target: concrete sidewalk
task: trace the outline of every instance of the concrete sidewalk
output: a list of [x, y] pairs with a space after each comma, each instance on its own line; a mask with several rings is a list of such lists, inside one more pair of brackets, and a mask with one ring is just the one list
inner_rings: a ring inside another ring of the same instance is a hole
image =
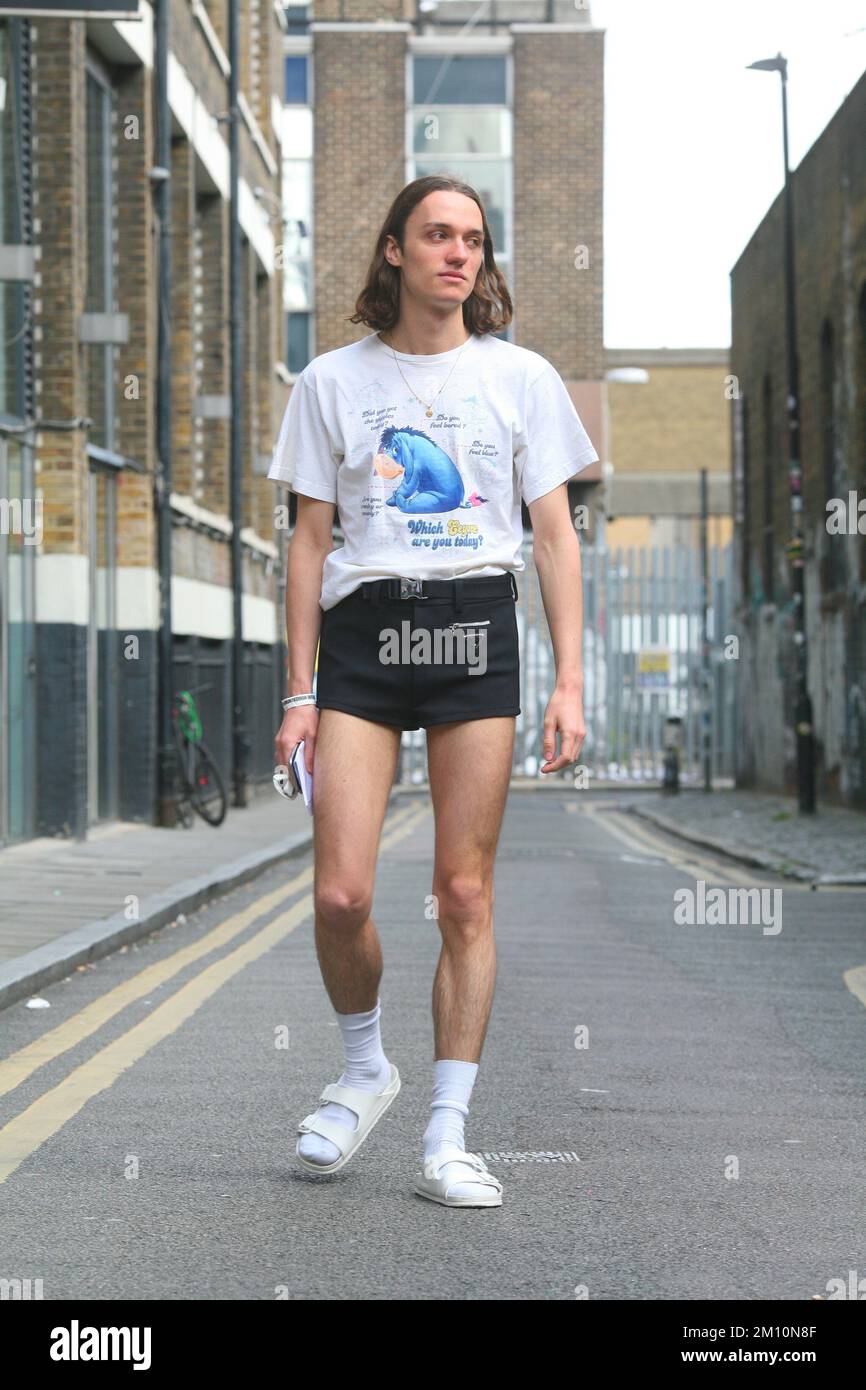
[[866, 884], [866, 814], [830, 805], [819, 805], [814, 815], [800, 815], [796, 798], [747, 790], [726, 789], [709, 792], [691, 788], [672, 794], [650, 789], [620, 798], [620, 805], [654, 824], [693, 843], [707, 847], [743, 862], [793, 878], [818, 884]]
[[302, 853], [312, 844], [312, 819], [299, 796], [291, 801], [279, 797], [271, 786], [260, 788], [247, 808], [229, 809], [223, 825], [213, 829], [197, 817], [191, 829], [170, 829], [124, 822], [94, 829], [86, 841], [40, 838], [0, 850], [0, 1008], [69, 973], [75, 967], [142, 936], [253, 877], [277, 860]]

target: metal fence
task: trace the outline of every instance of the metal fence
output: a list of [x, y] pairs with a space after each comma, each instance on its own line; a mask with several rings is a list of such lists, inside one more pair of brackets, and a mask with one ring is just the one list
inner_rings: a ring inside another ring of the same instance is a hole
[[[704, 737], [713, 778], [733, 778], [736, 717], [736, 648], [728, 643], [733, 590], [733, 546], [708, 549], [707, 660], [703, 651], [701, 552], [698, 547], [676, 546], [608, 550], [582, 543], [584, 710], [587, 734], [576, 764], [594, 781], [662, 781], [666, 720], [676, 715], [681, 721], [680, 781], [695, 785], [703, 780]], [[531, 537], [522, 547], [526, 568], [519, 576], [518, 620], [521, 663], [521, 714], [517, 717], [513, 775], [542, 781], [544, 712], [555, 682], [554, 654], [532, 556]], [[426, 732], [404, 731], [397, 781], [422, 784], [427, 781]], [[575, 766], [554, 775], [573, 783]]]

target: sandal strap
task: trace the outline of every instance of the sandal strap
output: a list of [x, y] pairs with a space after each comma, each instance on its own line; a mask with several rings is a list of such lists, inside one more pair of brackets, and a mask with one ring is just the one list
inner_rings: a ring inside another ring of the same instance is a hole
[[[381, 1105], [382, 1094], [330, 1082], [323, 1090], [317, 1110], [305, 1118], [299, 1127], [299, 1132], [314, 1133], [331, 1141], [340, 1149], [341, 1153], [345, 1153], [347, 1136], [356, 1135], [366, 1124], [373, 1109]], [[328, 1103], [339, 1103], [355, 1114], [358, 1120], [357, 1126], [353, 1129], [346, 1124], [322, 1114], [321, 1107]]]
[[379, 1092], [373, 1092], [335, 1083], [325, 1086], [321, 1096], [321, 1102], [329, 1101], [342, 1104], [358, 1115], [360, 1124], [364, 1122], [371, 1110], [381, 1106], [383, 1096], [391, 1091], [393, 1080]]
[[459, 1150], [455, 1145], [439, 1151], [425, 1161], [424, 1170], [426, 1178], [438, 1179], [446, 1164], [458, 1163], [473, 1170], [473, 1176], [468, 1178], [455, 1177], [449, 1180], [445, 1191], [446, 1198], [452, 1187], [462, 1182], [469, 1182], [492, 1187], [501, 1192], [502, 1184], [488, 1169], [485, 1162], [476, 1154]]
[[298, 1128], [300, 1133], [313, 1133], [329, 1140], [337, 1146], [341, 1154], [345, 1153], [347, 1137], [356, 1134], [357, 1130], [351, 1130], [348, 1126], [323, 1115], [318, 1111], [304, 1118]]

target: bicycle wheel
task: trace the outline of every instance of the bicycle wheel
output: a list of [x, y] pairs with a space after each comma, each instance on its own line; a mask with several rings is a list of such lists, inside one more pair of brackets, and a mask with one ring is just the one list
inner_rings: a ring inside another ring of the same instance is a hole
[[204, 744], [199, 742], [194, 745], [193, 765], [190, 796], [194, 808], [209, 825], [216, 826], [220, 825], [225, 817], [227, 809], [227, 800], [225, 788], [219, 769]]

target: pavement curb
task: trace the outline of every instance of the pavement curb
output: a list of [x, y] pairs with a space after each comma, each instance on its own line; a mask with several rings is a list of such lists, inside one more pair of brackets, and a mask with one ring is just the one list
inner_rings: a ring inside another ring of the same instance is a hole
[[[656, 812], [630, 805], [623, 808], [629, 813], [647, 820], [669, 833], [696, 845], [710, 849], [737, 862], [764, 869], [783, 876], [815, 884], [822, 881], [840, 883], [850, 881], [838, 876], [821, 876], [815, 869], [800, 869], [789, 866], [784, 867], [771, 855], [758, 852], [734, 851], [718, 840], [683, 828], [679, 823]], [[853, 878], [853, 882], [863, 882], [863, 879]]]
[[123, 911], [84, 925], [0, 967], [0, 1009], [7, 1007], [46, 985], [68, 976], [74, 967], [110, 954], [124, 944], [137, 940], [173, 920], [182, 912], [191, 912], [217, 896], [253, 879], [279, 861], [303, 854], [312, 844], [314, 831], [310, 828], [195, 878], [182, 881], [142, 901], [139, 918], [130, 922]]

